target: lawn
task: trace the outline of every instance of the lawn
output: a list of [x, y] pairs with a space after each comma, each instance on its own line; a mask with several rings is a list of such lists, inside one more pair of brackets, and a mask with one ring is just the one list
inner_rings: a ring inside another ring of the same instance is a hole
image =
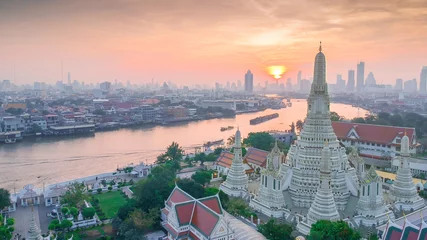
[[110, 191], [112, 192], [107, 192], [100, 194], [95, 194], [97, 195], [93, 196], [99, 200], [99, 205], [106, 218], [110, 219], [116, 216], [119, 209], [122, 206], [126, 203], [126, 199], [123, 197], [119, 191]]

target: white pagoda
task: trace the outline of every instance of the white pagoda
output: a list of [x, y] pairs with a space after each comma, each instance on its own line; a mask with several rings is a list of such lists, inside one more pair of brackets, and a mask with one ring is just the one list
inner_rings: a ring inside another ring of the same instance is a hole
[[29, 230], [27, 234], [26, 239], [33, 240], [42, 240], [44, 239], [41, 234], [41, 230], [38, 227], [36, 223], [35, 217], [33, 209], [32, 209], [30, 222], [29, 226]]
[[423, 199], [418, 195], [416, 187], [413, 181], [411, 170], [409, 164], [409, 159], [410, 155], [409, 148], [409, 139], [406, 133], [401, 142], [400, 165], [398, 169], [396, 178], [390, 188], [390, 198], [395, 202], [394, 205], [396, 210], [412, 211], [417, 210], [423, 207], [425, 203]]
[[323, 220], [336, 221], [340, 219], [335, 202], [333, 193], [331, 187], [331, 168], [330, 164], [331, 150], [326, 142], [324, 147], [322, 151], [322, 158], [320, 166], [319, 186], [316, 193], [314, 200], [309, 209], [307, 216], [306, 221], [302, 222], [298, 222], [297, 229], [300, 232], [307, 235], [309, 232], [312, 224], [316, 223], [319, 220]]
[[248, 186], [248, 176], [247, 176], [244, 168], [243, 161], [241, 143], [241, 134], [239, 130], [237, 130], [235, 135], [234, 152], [234, 157], [232, 162], [231, 167], [227, 175], [226, 181], [220, 185], [220, 189], [229, 196], [246, 198], [248, 191], [247, 192]]
[[357, 216], [355, 216], [355, 220], [359, 225], [370, 226], [383, 224], [387, 222], [389, 217], [394, 219], [394, 213], [386, 208], [383, 196], [382, 184], [382, 180], [377, 174], [374, 167], [372, 165], [361, 181], [361, 185], [359, 193], [359, 200], [356, 207]]
[[267, 157], [266, 169], [261, 171], [261, 179], [258, 194], [253, 198], [252, 198], [249, 205], [255, 210], [259, 211], [268, 216], [279, 218], [284, 216], [286, 211], [285, 201], [283, 193], [282, 185], [283, 175], [280, 170], [281, 166], [282, 159], [284, 159], [284, 155], [278, 147], [276, 142], [274, 147]]
[[330, 116], [330, 103], [328, 91], [328, 86], [326, 82], [326, 61], [325, 56], [322, 52], [322, 48], [320, 45], [319, 52], [315, 57], [314, 74], [314, 78], [308, 100], [308, 105], [307, 116], [299, 138], [291, 147], [287, 158], [287, 162], [292, 168], [292, 178], [288, 189], [294, 207], [308, 209], [312, 204], [317, 192], [319, 185], [320, 165], [322, 157], [322, 150], [326, 141], [330, 150], [330, 157], [331, 187], [335, 202], [338, 211], [345, 211], [350, 195], [357, 196], [358, 186], [356, 173], [354, 169], [349, 165], [347, 156], [344, 147], [341, 147], [332, 127]]

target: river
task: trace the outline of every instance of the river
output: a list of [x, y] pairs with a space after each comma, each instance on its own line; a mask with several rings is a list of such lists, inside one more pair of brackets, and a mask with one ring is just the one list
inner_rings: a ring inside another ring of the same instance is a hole
[[[194, 148], [208, 141], [225, 139], [234, 134], [235, 130], [221, 132], [219, 128], [227, 126], [239, 126], [243, 138], [250, 132], [273, 130], [287, 130], [292, 122], [305, 118], [307, 109], [306, 100], [298, 100], [292, 99], [293, 106], [284, 109], [276, 110], [269, 109], [261, 112], [241, 114], [233, 118], [216, 119], [185, 123], [171, 126], [162, 126], [144, 127], [129, 129], [123, 129], [107, 132], [98, 132], [93, 136], [74, 137], [57, 139], [53, 138], [34, 140], [26, 140], [16, 144], [0, 145], [0, 188], [20, 189], [25, 185], [31, 183], [37, 186], [70, 180], [82, 177], [113, 171], [119, 166], [124, 166], [130, 163], [138, 163], [142, 161], [152, 163], [156, 158], [172, 141], [177, 141], [187, 152], [194, 152]], [[349, 119], [359, 116], [363, 117], [368, 111], [343, 104], [331, 103], [331, 110]], [[279, 117], [257, 125], [249, 125], [249, 119], [272, 113], [279, 113]]]

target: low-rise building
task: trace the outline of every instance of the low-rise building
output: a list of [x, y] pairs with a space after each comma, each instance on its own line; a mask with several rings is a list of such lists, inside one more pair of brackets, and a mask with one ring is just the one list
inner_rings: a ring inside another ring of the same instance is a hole
[[4, 132], [8, 132], [25, 131], [25, 124], [24, 119], [19, 116], [4, 116], [6, 117], [2, 117], [3, 126], [2, 127], [2, 131]]
[[[219, 174], [222, 175], [227, 175], [232, 163], [234, 156], [234, 154], [228, 151], [223, 151], [217, 159], [212, 166], [212, 169], [218, 171]], [[247, 163], [245, 162], [243, 162], [243, 164], [246, 174], [248, 174], [248, 175], [254, 172], [253, 168]]]
[[236, 102], [233, 100], [204, 100], [201, 102], [201, 106], [202, 108], [215, 107], [219, 107], [224, 109], [228, 109], [236, 111]]
[[267, 157], [269, 153], [270, 152], [259, 149], [255, 148], [254, 148], [250, 147], [252, 148], [248, 148], [247, 152], [243, 159], [243, 161], [250, 165], [257, 173], [261, 170], [265, 168], [267, 160]]
[[400, 152], [401, 146], [401, 140], [406, 133], [410, 140], [410, 153], [414, 154], [418, 145], [415, 130], [414, 128], [376, 125], [345, 122], [332, 122], [332, 126], [337, 137], [346, 147], [357, 147], [360, 151], [360, 155], [364, 157], [370, 157], [380, 159], [390, 159], [396, 156], [396, 154]]

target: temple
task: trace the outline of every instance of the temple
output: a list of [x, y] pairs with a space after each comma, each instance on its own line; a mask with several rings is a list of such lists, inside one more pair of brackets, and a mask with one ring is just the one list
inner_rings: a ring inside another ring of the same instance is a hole
[[312, 224], [316, 223], [319, 220], [323, 220], [336, 221], [340, 219], [340, 215], [339, 214], [334, 200], [334, 196], [331, 187], [331, 178], [330, 155], [331, 150], [328, 146], [327, 141], [322, 151], [322, 157], [320, 165], [319, 186], [316, 193], [314, 200], [309, 209], [307, 216], [307, 222], [298, 222], [297, 228], [301, 233], [308, 234], [310, 230]]
[[229, 196], [246, 198], [248, 194], [248, 177], [245, 172], [245, 168], [243, 164], [242, 152], [241, 141], [241, 135], [240, 130], [237, 130], [235, 135], [234, 152], [234, 157], [229, 171], [227, 176], [226, 181], [221, 184], [220, 189]]
[[410, 157], [409, 146], [409, 139], [406, 133], [401, 142], [400, 165], [398, 169], [396, 179], [393, 183], [390, 189], [390, 198], [395, 202], [394, 207], [395, 205], [396, 210], [413, 211], [422, 208], [425, 204], [423, 199], [419, 196], [417, 190], [413, 181], [411, 170], [409, 164], [408, 158]]
[[251, 199], [250, 203], [250, 207], [256, 210], [261, 212], [267, 216], [279, 218], [285, 215], [286, 209], [284, 197], [283, 192], [281, 188], [282, 183], [283, 175], [280, 170], [281, 163], [284, 158], [284, 154], [279, 149], [276, 142], [274, 147], [271, 152], [267, 156], [267, 164], [266, 169], [261, 170], [261, 181], [258, 193], [255, 197]]

